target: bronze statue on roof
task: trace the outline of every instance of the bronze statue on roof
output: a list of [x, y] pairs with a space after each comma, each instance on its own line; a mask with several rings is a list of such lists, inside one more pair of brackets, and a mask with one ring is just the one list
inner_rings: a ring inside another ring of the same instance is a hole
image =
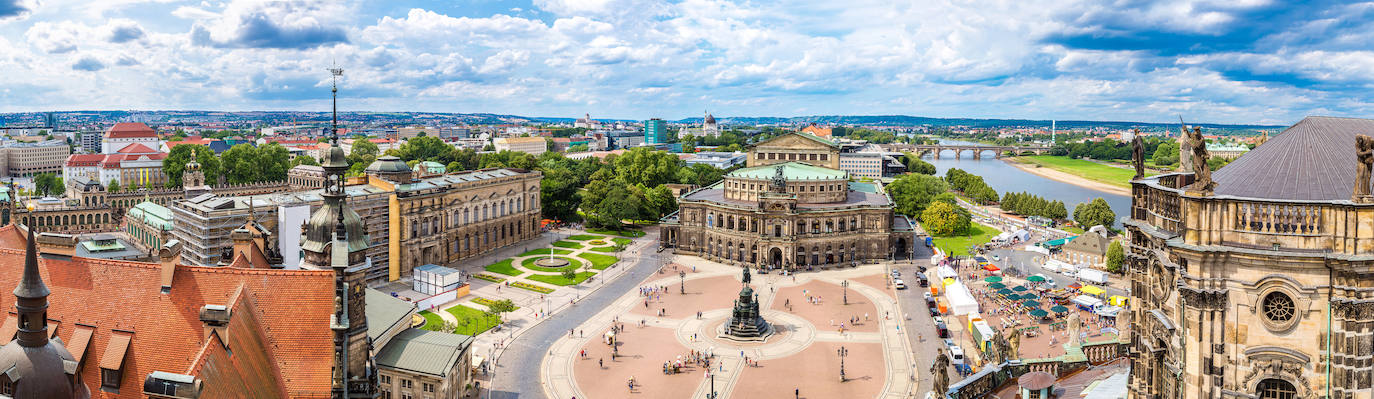
[[1374, 198], [1371, 197], [1371, 170], [1374, 169], [1374, 139], [1367, 135], [1356, 135], [1357, 172], [1353, 192], [1353, 200], [1357, 202], [1371, 202]]

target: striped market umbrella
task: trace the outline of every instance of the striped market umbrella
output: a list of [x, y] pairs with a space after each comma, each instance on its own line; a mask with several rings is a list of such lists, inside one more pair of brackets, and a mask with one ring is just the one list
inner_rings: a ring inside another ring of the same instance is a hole
[[1007, 288], [1005, 284], [998, 282], [996, 282], [989, 285], [990, 288], [998, 290]]
[[1032, 317], [1042, 318], [1046, 317], [1048, 314], [1045, 310], [1041, 309], [1034, 309], [1029, 312], [1029, 315], [1034, 316]]
[[1029, 277], [1028, 276], [1027, 281], [1034, 282], [1043, 282], [1047, 280], [1044, 276], [1037, 275], [1033, 275]]
[[1029, 289], [1024, 286], [1018, 286], [1011, 288], [1015, 291], [1019, 292], [1023, 292], [1028, 290]]
[[1050, 310], [1056, 313], [1066, 313], [1070, 310], [1066, 307], [1061, 305], [1057, 305], [1053, 307]]
[[999, 283], [1004, 279], [1000, 276], [989, 276], [984, 279], [985, 282], [994, 283]]

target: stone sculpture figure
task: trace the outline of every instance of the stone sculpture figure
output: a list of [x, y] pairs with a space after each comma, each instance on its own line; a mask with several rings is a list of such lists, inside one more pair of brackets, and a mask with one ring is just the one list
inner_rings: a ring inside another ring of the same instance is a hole
[[1021, 338], [1021, 332], [1019, 331], [1013, 330], [1012, 333], [1008, 339], [1008, 343], [1010, 356], [1009, 359], [1019, 359], [1019, 349]]
[[932, 374], [932, 390], [937, 393], [937, 397], [945, 397], [948, 392], [949, 382], [948, 368], [950, 364], [950, 360], [943, 349], [939, 349], [937, 355], [932, 363], [930, 371]]
[[1374, 139], [1367, 135], [1357, 135], [1356, 138], [1357, 171], [1353, 193], [1353, 199], [1357, 202], [1369, 202], [1371, 199], [1371, 171], [1374, 170]]
[[994, 336], [993, 346], [994, 356], [994, 364], [1000, 364], [1014, 358], [1010, 351], [1011, 350], [1009, 341], [1003, 331], [999, 331]]
[[1189, 134], [1189, 139], [1191, 147], [1191, 161], [1195, 179], [1193, 185], [1194, 189], [1202, 191], [1209, 191], [1216, 185], [1211, 178], [1211, 171], [1207, 162], [1209, 155], [1200, 127], [1195, 127], [1193, 131]]
[[1068, 334], [1068, 342], [1069, 346], [1081, 346], [1081, 340], [1080, 335], [1081, 323], [1079, 313], [1078, 311], [1071, 311], [1066, 322], [1066, 326]]
[[1189, 131], [1186, 125], [1182, 125], [1180, 135], [1178, 139], [1179, 149], [1179, 171], [1187, 172], [1192, 170], [1193, 166], [1191, 155], [1191, 142], [1189, 138]]
[[1132, 158], [1135, 171], [1135, 175], [1133, 179], [1139, 179], [1144, 177], [1144, 155], [1143, 142], [1141, 138], [1139, 130], [1135, 128], [1132, 143]]

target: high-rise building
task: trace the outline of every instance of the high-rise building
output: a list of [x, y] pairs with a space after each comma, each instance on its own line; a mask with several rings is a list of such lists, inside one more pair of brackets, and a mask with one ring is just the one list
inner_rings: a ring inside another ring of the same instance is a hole
[[646, 143], [653, 145], [654, 144], [664, 144], [670, 142], [667, 131], [666, 121], [658, 118], [653, 118], [644, 122], [644, 130]]

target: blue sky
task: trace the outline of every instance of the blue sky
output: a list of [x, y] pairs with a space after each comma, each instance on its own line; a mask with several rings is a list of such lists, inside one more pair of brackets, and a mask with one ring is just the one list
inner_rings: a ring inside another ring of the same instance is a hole
[[962, 0], [887, 1], [565, 0], [354, 1], [0, 0], [0, 112], [96, 109], [327, 110], [328, 65], [336, 62], [345, 69], [340, 106], [345, 110], [483, 112], [540, 116], [581, 116], [634, 119], [692, 117], [708, 110], [718, 116], [783, 116], [851, 114], [899, 114], [945, 117], [1174, 121], [1180, 116], [1198, 122], [1289, 124], [1307, 115], [1374, 116], [1374, 3], [1259, 0], [1094, 1]]

